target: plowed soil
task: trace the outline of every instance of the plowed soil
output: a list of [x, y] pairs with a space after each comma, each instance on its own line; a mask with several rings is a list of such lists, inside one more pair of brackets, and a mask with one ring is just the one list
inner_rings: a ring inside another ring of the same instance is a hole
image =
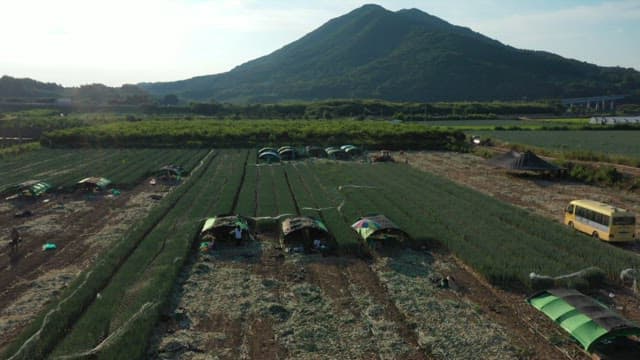
[[[0, 334], [0, 350], [17, 336], [22, 329], [49, 303], [56, 300], [63, 290], [85, 269], [91, 266], [96, 258], [116, 242], [131, 225], [144, 217], [157, 200], [151, 199], [151, 195], [163, 196], [170, 188], [161, 185], [153, 186], [145, 184], [124, 192], [120, 196], [85, 194], [48, 194], [36, 200], [1, 200], [0, 205]], [[11, 251], [8, 244], [12, 227], [18, 228], [23, 240], [16, 251]], [[33, 216], [16, 218], [14, 213], [30, 210]], [[45, 242], [57, 245], [55, 250], [43, 251], [42, 246]]]

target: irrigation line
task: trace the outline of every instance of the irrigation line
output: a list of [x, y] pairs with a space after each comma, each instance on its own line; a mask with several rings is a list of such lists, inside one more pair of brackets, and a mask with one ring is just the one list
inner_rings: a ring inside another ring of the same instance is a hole
[[[340, 204], [336, 206], [324, 207], [320, 208], [306, 207], [301, 207], [300, 210], [309, 210], [322, 211], [336, 209], [342, 215], [342, 209], [346, 202], [346, 196], [343, 196], [343, 200]], [[379, 187], [366, 185], [358, 185], [349, 184], [345, 185], [340, 185], [337, 187], [338, 191], [342, 191], [342, 190], [351, 188], [352, 189], [379, 189]]]

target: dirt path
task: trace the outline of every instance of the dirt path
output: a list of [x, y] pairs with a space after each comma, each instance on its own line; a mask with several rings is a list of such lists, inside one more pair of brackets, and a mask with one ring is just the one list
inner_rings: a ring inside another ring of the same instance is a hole
[[[24, 203], [3, 203], [0, 208], [0, 244], [5, 244], [8, 239], [10, 229], [15, 226], [20, 230], [23, 240], [17, 253], [11, 255], [4, 247], [0, 256], [0, 326], [0, 331], [3, 335], [0, 339], [0, 350], [12, 340], [34, 317], [48, 303], [56, 300], [61, 291], [71, 283], [79, 273], [93, 264], [96, 258], [122, 236], [126, 230], [145, 215], [157, 201], [150, 198], [151, 194], [162, 196], [170, 189], [162, 186], [152, 186], [144, 184], [130, 191], [126, 191], [117, 197], [90, 197], [86, 195], [60, 194], [52, 194], [36, 202]], [[14, 219], [13, 213], [20, 210], [30, 210], [35, 215], [22, 219]], [[58, 249], [51, 251], [43, 251], [41, 247], [45, 242], [55, 243]]]
[[[211, 254], [194, 254], [191, 264], [184, 270], [173, 296], [174, 310], [157, 329], [148, 357], [164, 359], [280, 359], [284, 358], [301, 359], [335, 358], [374, 359], [563, 359], [562, 353], [543, 341], [525, 335], [529, 328], [524, 328], [515, 335], [511, 333], [512, 327], [523, 326], [509, 321], [514, 312], [505, 312], [505, 321], [501, 321], [484, 309], [490, 298], [476, 306], [463, 291], [458, 292], [441, 290], [430, 281], [430, 276], [436, 272], [467, 273], [452, 263], [452, 258], [434, 261], [433, 255], [408, 251], [391, 258], [380, 258], [372, 262], [354, 258], [313, 255], [286, 254], [278, 247], [274, 233], [259, 234], [257, 241], [242, 247], [222, 247]], [[477, 291], [480, 286], [469, 281], [478, 299], [492, 293]], [[466, 289], [470, 275], [466, 275], [460, 285]]]

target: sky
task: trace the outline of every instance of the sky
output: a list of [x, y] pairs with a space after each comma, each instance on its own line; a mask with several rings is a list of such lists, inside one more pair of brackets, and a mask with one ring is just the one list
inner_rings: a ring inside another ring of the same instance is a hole
[[[114, 86], [130, 83], [179, 80], [196, 76], [225, 72], [240, 64], [270, 53], [303, 36], [330, 20], [372, 1], [334, 0], [315, 1], [265, 0], [0, 0], [0, 74], [23, 77], [70, 86], [98, 83]], [[549, 51], [567, 57], [600, 65], [630, 67], [640, 70], [640, 0], [377, 0], [377, 4], [393, 11], [405, 8], [416, 8], [454, 24], [465, 26], [514, 47]]]

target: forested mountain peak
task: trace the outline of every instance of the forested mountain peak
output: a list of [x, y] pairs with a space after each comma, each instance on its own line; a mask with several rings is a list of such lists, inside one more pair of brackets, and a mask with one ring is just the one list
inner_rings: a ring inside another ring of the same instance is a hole
[[226, 73], [202, 76], [176, 82], [139, 84], [155, 95], [175, 94], [185, 99], [242, 102], [274, 102], [288, 100], [316, 100], [338, 98], [377, 98], [399, 101], [480, 100], [502, 100], [568, 97], [630, 92], [640, 86], [640, 73], [632, 69], [602, 67], [540, 51], [521, 50], [508, 46], [465, 27], [453, 25], [444, 20], [417, 9], [405, 9], [394, 12], [377, 5], [368, 4], [331, 20], [303, 37], [269, 54], [238, 66]]

